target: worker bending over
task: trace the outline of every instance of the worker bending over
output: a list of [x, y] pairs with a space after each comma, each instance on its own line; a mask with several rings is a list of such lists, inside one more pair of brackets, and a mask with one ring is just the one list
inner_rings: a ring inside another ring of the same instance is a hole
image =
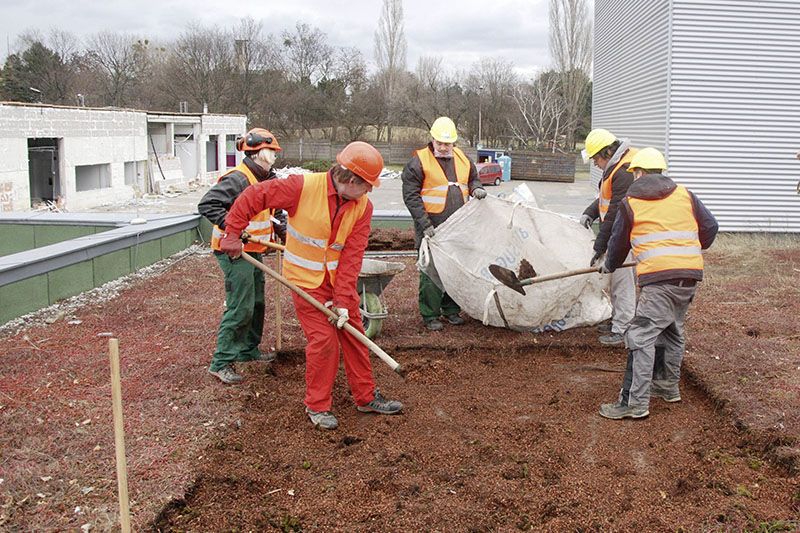
[[404, 408], [400, 402], [385, 399], [375, 387], [368, 349], [342, 328], [347, 322], [363, 333], [356, 285], [369, 235], [373, 207], [366, 194], [380, 185], [379, 176], [383, 168], [383, 158], [375, 148], [364, 142], [356, 141], [347, 145], [336, 157], [337, 164], [325, 173], [290, 175], [287, 179], [264, 182], [248, 189], [238, 197], [226, 218], [226, 234], [221, 240], [221, 249], [234, 260], [239, 260], [242, 250], [241, 234], [254, 214], [267, 209], [284, 209], [288, 212], [286, 246], [283, 262], [283, 275], [318, 301], [330, 307], [340, 318], [332, 325], [326, 316], [297, 294], [292, 295], [297, 315], [306, 337], [306, 412], [316, 428], [335, 429], [339, 423], [332, 412], [332, 391], [339, 364], [340, 345], [343, 353], [345, 373], [358, 411], [385, 414], [397, 414]]

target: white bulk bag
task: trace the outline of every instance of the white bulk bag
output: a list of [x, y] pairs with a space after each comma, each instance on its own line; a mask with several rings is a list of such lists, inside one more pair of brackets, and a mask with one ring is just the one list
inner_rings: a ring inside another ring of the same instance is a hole
[[434, 238], [423, 238], [417, 267], [439, 284], [468, 315], [488, 325], [532, 332], [556, 331], [599, 323], [611, 316], [611, 307], [607, 296], [608, 276], [592, 273], [525, 286], [524, 296], [500, 283], [487, 269], [490, 264], [497, 264], [517, 272], [522, 258], [530, 262], [538, 276], [587, 267], [593, 254], [592, 245], [594, 234], [569, 217], [520, 202], [488, 195], [484, 200], [471, 200], [437, 228]]

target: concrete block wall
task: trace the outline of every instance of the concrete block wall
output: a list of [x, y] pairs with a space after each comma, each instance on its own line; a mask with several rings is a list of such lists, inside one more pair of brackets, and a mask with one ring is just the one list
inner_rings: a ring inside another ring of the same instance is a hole
[[[146, 113], [138, 111], [56, 107], [51, 106], [0, 104], [0, 211], [25, 211], [30, 209], [30, 195], [27, 138], [59, 138], [59, 152], [61, 189], [66, 208], [74, 211], [104, 203], [133, 197], [133, 188], [124, 184], [124, 162], [147, 160], [147, 124]], [[75, 165], [110, 164], [111, 186], [107, 188], [76, 192]]]
[[[204, 114], [201, 117], [201, 140], [199, 147], [199, 160], [205, 170], [206, 154], [206, 143], [211, 135], [217, 135], [218, 140], [217, 149], [217, 158], [219, 170], [215, 172], [209, 172], [202, 175], [205, 183], [213, 183], [221, 175], [227, 172], [226, 161], [226, 135], [242, 136], [247, 132], [247, 120], [245, 115], [226, 115]], [[237, 164], [243, 159], [243, 153], [236, 151], [236, 162]]]
[[0, 108], [0, 212], [9, 212], [17, 210], [25, 210], [29, 209], [30, 190], [28, 176], [27, 138], [7, 138], [3, 127], [6, 121], [2, 119], [2, 108]]

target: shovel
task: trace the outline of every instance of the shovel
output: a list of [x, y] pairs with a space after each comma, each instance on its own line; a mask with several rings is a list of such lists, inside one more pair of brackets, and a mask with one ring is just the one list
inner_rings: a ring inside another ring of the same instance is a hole
[[[297, 294], [329, 318], [336, 320], [339, 316], [300, 288], [289, 281], [284, 277], [254, 258], [246, 252], [242, 252], [241, 257], [279, 282]], [[377, 345], [348, 322], [342, 327], [360, 342], [366, 346], [392, 369], [402, 377], [405, 377], [405, 373], [398, 362], [396, 361]]]
[[[523, 295], [526, 295], [524, 287], [532, 284], [584, 274], [595, 273], [599, 273], [601, 267], [592, 267], [580, 269], [570, 270], [558, 273], [521, 279], [519, 279], [516, 273], [509, 269], [496, 264], [490, 264], [489, 270], [495, 278], [508, 287]], [[620, 268], [634, 267], [636, 263], [624, 263]]]

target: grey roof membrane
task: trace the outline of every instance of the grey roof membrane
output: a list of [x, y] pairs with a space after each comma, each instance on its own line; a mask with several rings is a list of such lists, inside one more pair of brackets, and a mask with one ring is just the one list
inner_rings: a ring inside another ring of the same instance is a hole
[[89, 235], [18, 253], [0, 257], [0, 286], [8, 284], [139, 244], [198, 227], [201, 215], [139, 214], [146, 222], [139, 224], [131, 224], [131, 220], [137, 218], [131, 214], [109, 213], [31, 213], [0, 213], [0, 224], [23, 224], [108, 225], [113, 228], [105, 232]]

